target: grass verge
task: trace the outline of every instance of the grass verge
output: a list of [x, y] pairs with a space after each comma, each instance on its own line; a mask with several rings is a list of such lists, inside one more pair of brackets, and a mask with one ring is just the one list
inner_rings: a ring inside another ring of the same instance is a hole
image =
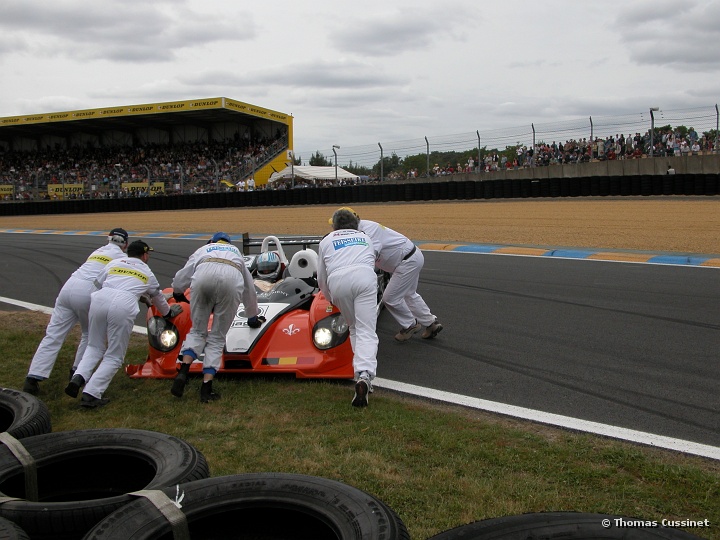
[[[607, 513], [652, 520], [710, 520], [711, 528], [686, 530], [703, 538], [720, 539], [720, 462], [553, 428], [402, 396], [378, 388], [372, 396], [368, 409], [351, 408], [352, 386], [344, 381], [297, 381], [284, 378], [220, 377], [214, 387], [223, 394], [221, 401], [203, 405], [198, 402], [199, 378], [191, 381], [182, 400], [169, 395], [170, 380], [132, 380], [119, 371], [106, 394], [112, 402], [101, 410], [84, 410], [63, 392], [78, 339], [77, 330], [64, 345], [51, 378], [41, 384], [41, 398], [49, 407], [54, 431], [110, 427], [154, 430], [177, 436], [196, 446], [206, 456], [213, 477], [248, 472], [289, 472], [326, 477], [352, 485], [379, 497], [402, 517], [413, 539], [423, 539], [450, 528], [480, 519], [539, 511], [569, 511]], [[30, 312], [0, 312], [0, 348], [4, 356], [0, 387], [21, 388], [30, 360], [44, 332], [49, 316]], [[133, 335], [126, 361], [134, 363], [145, 361], [146, 337]]]

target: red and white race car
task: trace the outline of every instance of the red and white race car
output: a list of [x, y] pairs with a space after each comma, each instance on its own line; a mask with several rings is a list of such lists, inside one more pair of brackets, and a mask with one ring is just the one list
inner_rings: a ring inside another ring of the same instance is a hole
[[[260, 245], [260, 252], [275, 251], [285, 266], [283, 278], [274, 283], [255, 279], [259, 310], [266, 320], [260, 329], [249, 328], [242, 303], [227, 335], [220, 373], [288, 373], [300, 378], [353, 378], [352, 354], [347, 323], [337, 308], [329, 303], [319, 289], [316, 278], [317, 264], [317, 253], [307, 246], [320, 243], [321, 237], [281, 238], [269, 236], [260, 241], [245, 237], [243, 244], [246, 265], [255, 278], [258, 254], [249, 254], [250, 248]], [[145, 363], [128, 365], [125, 370], [131, 378], [174, 378], [177, 373], [180, 348], [191, 325], [189, 305], [183, 303], [184, 311], [170, 321], [165, 320], [154, 307], [149, 308], [147, 315], [148, 354]], [[378, 316], [382, 308], [382, 294], [389, 278], [389, 274], [378, 271]], [[282, 245], [303, 246], [288, 261]], [[191, 365], [190, 373], [202, 373], [202, 356]], [[169, 303], [174, 303], [171, 288], [165, 291]], [[191, 293], [189, 289], [184, 293], [189, 300]]]

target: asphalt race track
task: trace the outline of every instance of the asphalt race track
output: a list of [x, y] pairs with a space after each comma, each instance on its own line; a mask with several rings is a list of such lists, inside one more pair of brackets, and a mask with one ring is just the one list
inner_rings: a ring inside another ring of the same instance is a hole
[[[386, 311], [381, 315], [378, 327], [380, 339], [378, 377], [411, 385], [682, 440], [720, 448], [720, 371], [717, 364], [720, 347], [720, 289], [717, 268], [447, 252], [427, 252], [419, 290], [445, 328], [436, 340], [421, 340], [418, 335], [405, 344], [393, 341], [397, 326]], [[61, 285], [93, 249], [104, 243], [104, 237], [0, 233], [0, 296], [51, 307]], [[162, 285], [169, 286], [174, 274], [203, 240], [147, 239], [154, 250], [149, 263]], [[0, 309], [18, 309], [1, 302]], [[145, 325], [142, 312], [136, 324]]]

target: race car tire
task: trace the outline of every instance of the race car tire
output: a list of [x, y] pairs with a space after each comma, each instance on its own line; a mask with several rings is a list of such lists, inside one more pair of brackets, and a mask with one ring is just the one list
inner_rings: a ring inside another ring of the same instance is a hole
[[0, 517], [0, 540], [29, 540], [29, 537], [25, 531], [16, 524], [6, 519]]
[[[180, 485], [178, 489], [165, 487], [161, 491], [169, 498], [180, 503], [191, 538], [238, 538], [238, 531], [242, 531], [244, 538], [286, 538], [314, 540], [338, 539], [345, 540], [366, 539], [409, 540], [407, 529], [395, 512], [374, 496], [344, 483], [319, 477], [281, 473], [248, 473], [207, 479]], [[85, 540], [144, 540], [172, 537], [172, 524], [148, 499], [142, 497], [112, 513], [99, 523], [85, 536]]]
[[128, 493], [144, 489], [153, 489], [208, 478], [209, 470], [205, 457], [189, 443], [172, 436], [156, 432], [130, 429], [91, 429], [52, 433], [25, 438], [20, 442], [34, 462], [37, 474], [38, 502], [26, 500], [23, 466], [7, 447], [0, 445], [0, 497], [8, 497], [16, 499], [0, 500], [0, 516], [16, 523], [34, 539], [53, 539], [80, 538], [98, 522], [115, 510], [134, 499]]
[[0, 388], [0, 432], [5, 432], [17, 439], [49, 433], [52, 431], [50, 416], [47, 406], [38, 398], [28, 393], [8, 388]]
[[616, 520], [627, 522], [646, 522], [651, 521], [614, 515], [568, 512], [549, 512], [547, 513], [533, 513], [482, 520], [448, 530], [431, 537], [427, 540], [524, 540], [531, 538], [595, 539], [652, 540], [700, 540], [700, 537], [679, 529], [647, 526], [616, 526]]

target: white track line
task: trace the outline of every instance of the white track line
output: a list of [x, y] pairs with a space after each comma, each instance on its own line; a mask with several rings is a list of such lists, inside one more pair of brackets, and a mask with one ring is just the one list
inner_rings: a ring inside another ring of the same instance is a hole
[[[585, 432], [659, 448], [720, 460], [720, 448], [684, 440], [573, 418], [471, 397], [380, 378], [374, 378], [373, 386], [415, 396], [513, 417], [581, 432]], [[0, 302], [47, 314], [53, 313], [51, 308], [0, 296]], [[146, 334], [146, 328], [134, 325], [133, 332]]]

